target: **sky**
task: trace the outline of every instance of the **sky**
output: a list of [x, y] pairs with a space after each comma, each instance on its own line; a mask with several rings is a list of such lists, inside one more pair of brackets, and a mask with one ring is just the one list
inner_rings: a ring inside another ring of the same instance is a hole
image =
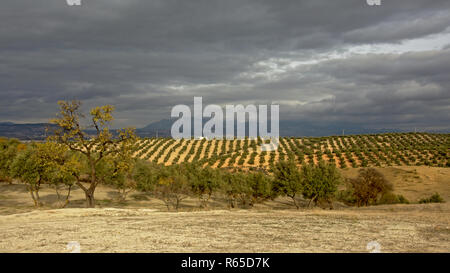
[[178, 104], [192, 105], [194, 96], [203, 96], [203, 104], [280, 104], [280, 120], [304, 121], [310, 124], [345, 124], [367, 128], [391, 128], [405, 130], [450, 130], [450, 0], [382, 0], [380, 6], [368, 6], [365, 0], [345, 0], [339, 1], [319, 0], [309, 1], [291, 0], [82, 0], [82, 6], [68, 6], [65, 0], [2, 0], [0, 10], [0, 120], [20, 123], [46, 122], [58, 112], [57, 100], [82, 100], [84, 110], [100, 105], [110, 104], [116, 107], [114, 127], [143, 126], [156, 121], [169, 118], [172, 107]]

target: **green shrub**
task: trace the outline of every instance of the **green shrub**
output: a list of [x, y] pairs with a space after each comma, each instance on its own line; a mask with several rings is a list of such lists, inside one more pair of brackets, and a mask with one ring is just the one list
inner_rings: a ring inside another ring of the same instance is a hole
[[398, 198], [400, 203], [403, 204], [409, 204], [410, 202], [402, 195], [397, 195]]
[[428, 198], [424, 198], [419, 200], [419, 202], [420, 204], [425, 203], [443, 203], [445, 202], [441, 196], [437, 193], [435, 193]]
[[357, 201], [357, 200], [352, 190], [350, 189], [345, 189], [347, 190], [342, 190], [337, 192], [336, 195], [336, 200], [344, 203], [344, 204], [352, 206], [356, 205]]
[[383, 194], [381, 198], [379, 199], [377, 204], [409, 204], [409, 201], [402, 195], [397, 195], [393, 193], [389, 192], [388, 192], [384, 194]]

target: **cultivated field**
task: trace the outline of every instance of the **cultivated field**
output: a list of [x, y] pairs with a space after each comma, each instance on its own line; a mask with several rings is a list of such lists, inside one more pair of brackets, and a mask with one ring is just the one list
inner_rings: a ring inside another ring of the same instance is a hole
[[393, 133], [391, 134], [362, 135], [295, 138], [280, 138], [280, 144], [277, 151], [269, 152], [262, 152], [259, 145], [263, 143], [261, 139], [210, 140], [205, 139], [179, 140], [168, 138], [156, 138], [139, 140], [136, 144], [135, 156], [147, 160], [162, 164], [169, 165], [185, 162], [192, 162], [196, 161], [213, 167], [244, 168], [248, 169], [255, 168], [267, 169], [274, 163], [281, 160], [294, 160], [298, 165], [318, 162], [321, 160], [335, 164], [338, 168], [376, 166], [425, 166], [450, 167], [450, 134], [406, 133]]

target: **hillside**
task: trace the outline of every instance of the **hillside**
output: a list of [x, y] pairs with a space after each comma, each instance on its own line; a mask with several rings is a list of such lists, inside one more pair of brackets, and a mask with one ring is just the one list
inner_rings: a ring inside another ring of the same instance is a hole
[[408, 133], [390, 133], [386, 134], [362, 135], [292, 138], [286, 137], [280, 138], [280, 144], [277, 151], [271, 152], [261, 152], [259, 146], [263, 141], [259, 139], [241, 139], [229, 140], [215, 139], [211, 140], [203, 139], [177, 140], [169, 138], [158, 138], [142, 139], [137, 142], [135, 156], [147, 160], [162, 164], [169, 165], [185, 162], [192, 162], [197, 161], [202, 164], [214, 167], [231, 168], [238, 167], [248, 169], [257, 168], [268, 169], [271, 164], [280, 160], [293, 160], [300, 165], [312, 163], [316, 164], [321, 160], [335, 164], [339, 168], [375, 166], [381, 167], [390, 166], [423, 166], [446, 167], [450, 166], [450, 134]]

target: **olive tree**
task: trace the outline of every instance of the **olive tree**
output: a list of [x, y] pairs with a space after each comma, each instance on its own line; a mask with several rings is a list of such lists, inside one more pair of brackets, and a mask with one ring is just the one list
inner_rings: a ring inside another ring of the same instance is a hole
[[10, 174], [10, 169], [13, 162], [17, 154], [21, 151], [26, 150], [26, 145], [22, 143], [16, 139], [12, 139], [0, 138], [0, 181], [6, 181], [12, 184], [12, 180]]
[[42, 203], [40, 199], [39, 192], [43, 183], [46, 179], [47, 172], [45, 164], [37, 155], [35, 151], [35, 146], [30, 146], [25, 150], [20, 152], [15, 158], [11, 165], [10, 171], [11, 177], [19, 179], [27, 185], [27, 189], [31, 196], [36, 207], [42, 206]]
[[247, 184], [246, 175], [240, 172], [235, 173], [224, 173], [222, 176], [221, 188], [227, 197], [229, 207], [234, 208], [238, 206], [238, 203], [245, 207], [250, 205], [250, 201], [249, 197], [250, 193], [250, 188], [248, 182]]
[[273, 191], [273, 180], [268, 176], [261, 172], [255, 172], [247, 174], [247, 181], [249, 188], [249, 192], [248, 190], [250, 201], [250, 205], [252, 206], [257, 203], [261, 203], [269, 199], [273, 199], [276, 197], [277, 193]]
[[161, 174], [158, 178], [155, 187], [154, 193], [158, 198], [164, 202], [169, 211], [171, 207], [178, 211], [181, 201], [189, 196], [190, 190], [187, 177], [180, 172], [175, 170], [175, 171], [169, 174], [165, 173]]
[[[79, 155], [69, 150], [66, 146], [53, 142], [46, 142], [44, 143], [36, 144], [35, 148], [35, 156], [37, 156], [45, 169], [45, 182], [55, 189], [58, 201], [60, 207], [65, 207], [69, 204], [71, 191], [75, 184], [76, 178], [79, 174], [81, 172], [82, 166]], [[66, 188], [66, 194], [62, 194], [63, 188]]]
[[143, 192], [150, 192], [157, 198], [163, 201], [169, 211], [172, 209], [178, 210], [182, 200], [188, 197], [190, 193], [190, 187], [187, 176], [183, 172], [179, 165], [169, 166], [159, 166], [153, 163], [144, 162], [138, 162], [138, 163], [134, 172], [133, 177], [136, 182], [136, 188]]
[[182, 167], [186, 172], [191, 188], [191, 192], [199, 198], [200, 202], [200, 207], [204, 208], [208, 207], [209, 200], [214, 192], [219, 186], [220, 176], [218, 172], [210, 167], [203, 167], [197, 164], [184, 164]]
[[299, 209], [299, 206], [296, 200], [297, 195], [302, 192], [303, 185], [302, 180], [299, 169], [293, 161], [280, 161], [274, 165], [273, 169], [274, 177], [274, 182], [273, 186], [274, 190], [280, 194], [286, 195], [291, 198], [296, 208]]
[[235, 185], [234, 187], [235, 179], [235, 174], [226, 172], [228, 173], [223, 173], [221, 176], [221, 181], [220, 188], [221, 190], [225, 195], [227, 199], [229, 209], [230, 208], [235, 208], [237, 205], [237, 191]]
[[316, 206], [318, 202], [322, 200], [328, 202], [332, 206], [331, 200], [336, 192], [339, 184], [342, 180], [341, 176], [339, 172], [336, 168], [334, 164], [327, 164], [321, 161], [318, 165], [304, 165], [301, 170], [301, 175], [302, 179], [303, 187], [302, 193], [305, 198], [309, 199], [308, 208], [313, 201]]

